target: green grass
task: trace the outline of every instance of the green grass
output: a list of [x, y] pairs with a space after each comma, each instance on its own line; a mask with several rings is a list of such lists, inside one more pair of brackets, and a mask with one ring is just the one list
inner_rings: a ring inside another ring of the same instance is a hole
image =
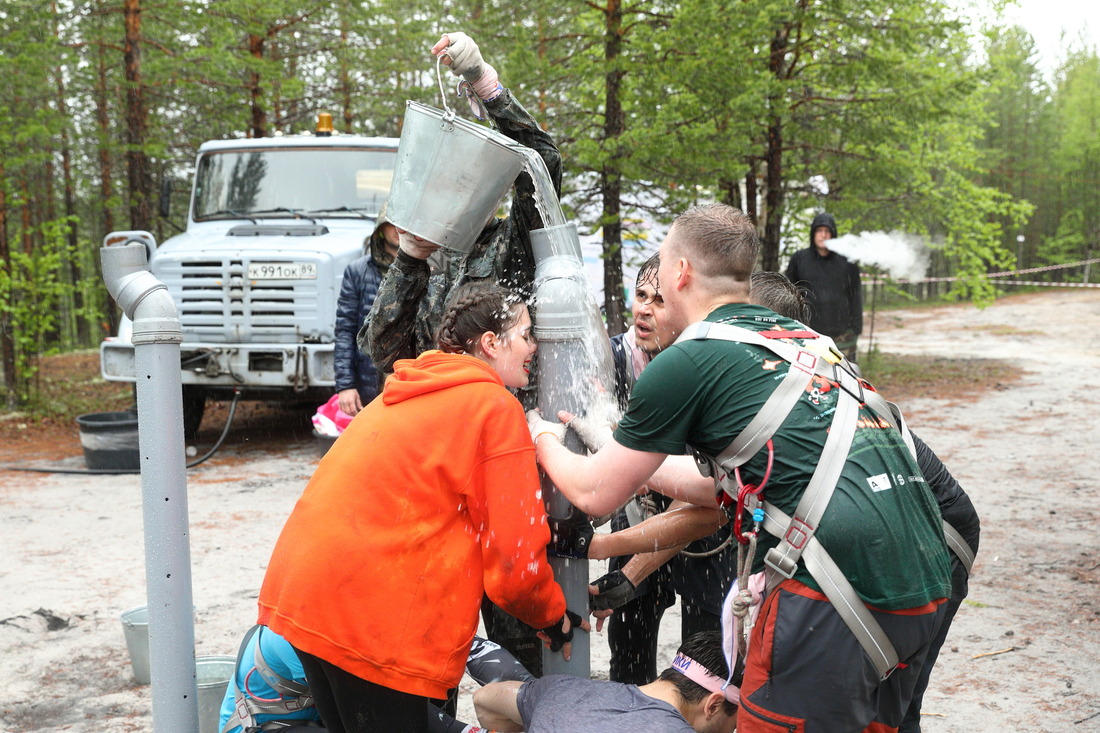
[[1006, 362], [992, 359], [970, 359], [886, 353], [874, 350], [860, 361], [863, 374], [876, 388], [893, 399], [908, 398], [953, 398], [976, 394], [987, 389], [999, 388], [1018, 380], [1022, 372], [1019, 368]]

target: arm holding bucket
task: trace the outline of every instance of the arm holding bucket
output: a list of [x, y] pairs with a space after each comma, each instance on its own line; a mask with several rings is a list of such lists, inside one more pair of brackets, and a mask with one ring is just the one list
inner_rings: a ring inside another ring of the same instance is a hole
[[[471, 252], [434, 275], [420, 254], [404, 244], [381, 284], [367, 324], [359, 333], [358, 345], [382, 372], [392, 372], [394, 361], [404, 358], [413, 358], [423, 350], [434, 347], [434, 331], [440, 320], [447, 297], [456, 285], [469, 279], [494, 279], [529, 296], [534, 273], [534, 259], [530, 242], [530, 231], [545, 226], [535, 204], [533, 180], [526, 172], [516, 178], [510, 214], [505, 220], [491, 219], [478, 237]], [[543, 160], [556, 194], [560, 195], [562, 171], [561, 156], [552, 138], [515, 99], [509, 90], [502, 88], [498, 95], [484, 102], [487, 110], [502, 134], [537, 153]], [[471, 56], [441, 39], [433, 48], [433, 54], [452, 52], [469, 65]], [[461, 74], [469, 68], [454, 65], [455, 59], [447, 54], [443, 61]], [[475, 44], [470, 40], [483, 67], [492, 68], [482, 60]]]
[[357, 341], [360, 350], [367, 354], [378, 369], [385, 374], [391, 373], [396, 360], [416, 357], [420, 351], [431, 347], [433, 341], [425, 318], [420, 317], [421, 302], [429, 291], [430, 269], [426, 259], [417, 258], [401, 248], [384, 277], [367, 321], [358, 334]]

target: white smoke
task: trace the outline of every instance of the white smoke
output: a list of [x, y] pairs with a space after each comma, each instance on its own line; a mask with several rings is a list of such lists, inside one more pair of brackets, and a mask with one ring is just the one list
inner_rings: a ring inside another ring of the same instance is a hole
[[903, 279], [916, 280], [925, 277], [930, 261], [931, 251], [922, 237], [904, 232], [893, 231], [891, 232], [865, 232], [840, 236], [827, 242], [829, 249], [837, 252], [866, 266], [874, 266], [887, 272], [892, 279]]

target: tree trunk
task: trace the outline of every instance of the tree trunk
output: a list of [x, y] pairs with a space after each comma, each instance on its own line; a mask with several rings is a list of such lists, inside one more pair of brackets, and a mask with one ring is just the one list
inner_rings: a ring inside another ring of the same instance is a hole
[[622, 9], [620, 0], [609, 0], [605, 12], [605, 59], [608, 69], [605, 75], [605, 102], [604, 143], [611, 154], [600, 173], [600, 188], [603, 201], [602, 217], [604, 272], [604, 307], [608, 333], [612, 337], [626, 330], [624, 314], [625, 304], [622, 289], [621, 200], [620, 137], [625, 128], [625, 119], [620, 97], [623, 72], [613, 67], [621, 54], [622, 40]]
[[[11, 318], [14, 294], [9, 291], [5, 297], [9, 301], [0, 308], [0, 370], [2, 368], [6, 409], [13, 410], [17, 405], [15, 346]], [[6, 172], [3, 157], [0, 157], [0, 263], [6, 272], [12, 272], [13, 267], [9, 246], [7, 189]]]
[[124, 0], [124, 24], [125, 28], [124, 57], [127, 108], [126, 112], [128, 177], [129, 191], [130, 227], [136, 230], [150, 230], [152, 219], [149, 194], [152, 188], [152, 182], [148, 158], [145, 151], [148, 117], [144, 94], [141, 65], [141, 0]]
[[[249, 76], [249, 85], [251, 112], [251, 119], [249, 137], [256, 138], [267, 137], [267, 116], [263, 101], [263, 94], [261, 86], [261, 76], [259, 71], [250, 71]], [[252, 33], [249, 37], [249, 51], [252, 57], [258, 60], [262, 59], [264, 55], [264, 37]]]
[[[108, 90], [108, 68], [105, 44], [98, 43], [95, 50], [97, 67], [94, 90], [95, 104], [95, 121], [97, 132], [97, 153], [99, 165], [99, 177], [101, 229], [94, 241], [115, 229], [112, 207], [113, 189], [113, 171], [111, 147], [110, 142], [113, 138], [110, 123], [110, 104]], [[104, 327], [105, 332], [98, 336], [113, 335], [117, 333], [120, 317], [119, 310], [108, 294], [106, 298], [104, 313], [106, 320]], [[95, 255], [92, 260], [96, 281], [102, 282], [102, 268], [99, 256]]]
[[[779, 107], [784, 103], [783, 96], [773, 94], [768, 101], [768, 106], [771, 111], [766, 133], [765, 172], [765, 219], [761, 250], [762, 258], [761, 267], [767, 271], [778, 270], [778, 263], [784, 201], [783, 156], [783, 122]], [[787, 56], [790, 26], [784, 25], [777, 30], [771, 42], [771, 51], [769, 59], [769, 71], [780, 82], [785, 80], [787, 69]]]

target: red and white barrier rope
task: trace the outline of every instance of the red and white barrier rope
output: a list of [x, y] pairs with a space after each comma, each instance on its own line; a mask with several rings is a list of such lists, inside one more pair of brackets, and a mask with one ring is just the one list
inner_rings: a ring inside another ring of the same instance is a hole
[[[1032, 268], [1020, 270], [989, 273], [985, 276], [991, 278], [1002, 278], [1040, 272], [1078, 267], [1091, 264], [1100, 263], [1100, 257], [1070, 263]], [[912, 284], [936, 282], [954, 282], [961, 279], [956, 277], [946, 277], [911, 279], [883, 280], [879, 275], [862, 272], [861, 276], [866, 284], [878, 285], [887, 282], [895, 284]], [[1064, 287], [1095, 288], [1100, 287], [1100, 283], [1066, 283], [1031, 281], [1003, 281], [1002, 284], [1054, 287]]]

